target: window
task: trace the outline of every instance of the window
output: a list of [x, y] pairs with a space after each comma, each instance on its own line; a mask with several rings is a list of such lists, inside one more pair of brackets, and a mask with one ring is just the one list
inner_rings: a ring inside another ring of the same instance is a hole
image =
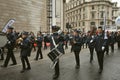
[[92, 22], [89, 24], [94, 25], [95, 25], [95, 22]]
[[92, 19], [96, 18], [95, 17], [95, 15], [93, 11], [92, 13], [91, 16], [92, 14]]
[[94, 5], [92, 5], [92, 10], [94, 10]]
[[83, 22], [83, 26], [85, 26], [85, 22]]
[[81, 26], [81, 23], [79, 21], [79, 26]]
[[104, 25], [104, 22], [102, 21], [101, 20], [100, 25]]
[[83, 14], [83, 19], [85, 19], [85, 14]]
[[105, 17], [104, 16], [104, 12], [101, 12], [101, 18]]

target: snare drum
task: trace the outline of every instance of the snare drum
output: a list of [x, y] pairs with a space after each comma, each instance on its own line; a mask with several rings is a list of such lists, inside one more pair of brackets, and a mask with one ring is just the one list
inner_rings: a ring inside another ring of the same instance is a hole
[[7, 37], [2, 33], [0, 33], [0, 47], [4, 47], [7, 41]]
[[63, 53], [62, 53], [56, 48], [53, 49], [48, 53], [48, 57], [52, 60], [51, 61], [55, 62], [59, 57], [63, 55]]

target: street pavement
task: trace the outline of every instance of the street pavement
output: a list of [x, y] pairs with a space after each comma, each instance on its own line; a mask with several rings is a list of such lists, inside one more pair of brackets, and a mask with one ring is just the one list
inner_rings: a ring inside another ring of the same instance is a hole
[[[99, 66], [98, 68], [98, 63], [95, 51], [94, 54], [94, 60], [92, 64], [90, 62], [89, 64], [89, 60], [90, 54], [88, 48], [82, 49], [80, 53], [80, 69], [76, 69], [75, 66], [75, 61], [74, 54], [70, 52], [70, 47], [64, 51], [67, 53], [61, 57], [60, 60], [60, 77], [56, 80], [120, 80], [120, 50], [118, 50], [116, 45], [115, 44], [115, 49], [114, 53], [110, 53], [112, 52], [110, 51], [109, 55], [106, 55], [105, 53], [104, 62], [104, 69], [102, 74], [99, 74], [98, 72]], [[50, 67], [51, 61], [47, 56], [48, 51], [49, 53], [49, 49], [45, 50], [43, 50], [43, 57], [45, 57], [41, 60], [36, 61], [34, 60], [36, 53], [36, 51], [32, 51], [30, 59], [31, 66], [31, 70], [24, 73], [20, 73], [20, 71], [22, 68], [21, 62], [20, 59], [20, 55], [19, 50], [15, 51], [15, 55], [17, 60], [17, 65], [15, 66], [9, 66], [6, 68], [1, 68], [0, 66], [0, 80], [53, 80], [52, 77], [54, 73], [54, 69], [51, 69]], [[3, 63], [3, 61], [0, 61], [1, 66]], [[13, 63], [10, 60], [9, 64]]]

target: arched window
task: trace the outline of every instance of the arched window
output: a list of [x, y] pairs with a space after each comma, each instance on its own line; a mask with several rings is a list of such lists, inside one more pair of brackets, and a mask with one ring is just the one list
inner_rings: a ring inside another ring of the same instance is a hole
[[94, 25], [95, 25], [95, 22], [92, 22], [89, 24]]
[[102, 21], [101, 20], [100, 25], [104, 25], [104, 22]]

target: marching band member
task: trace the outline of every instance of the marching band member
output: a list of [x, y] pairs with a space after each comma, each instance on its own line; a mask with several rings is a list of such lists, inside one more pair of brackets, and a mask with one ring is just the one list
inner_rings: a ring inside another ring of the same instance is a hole
[[[60, 29], [58, 28], [60, 27], [52, 26], [52, 33], [53, 33], [50, 38], [50, 45], [51, 43], [50, 47], [50, 51], [51, 50], [56, 47], [54, 44], [55, 41], [56, 46], [57, 45], [58, 45], [57, 49], [62, 53], [64, 53], [64, 50], [63, 46], [64, 40], [62, 39], [65, 39], [61, 36], [59, 31], [58, 30]], [[57, 79], [58, 78], [60, 73], [59, 70], [59, 59], [58, 59], [56, 64], [55, 67], [55, 74], [53, 75], [53, 79]], [[59, 32], [57, 32], [57, 31], [58, 31]], [[53, 39], [52, 38], [53, 36]], [[54, 41], [53, 40], [54, 39]]]
[[106, 39], [105, 41], [103, 32], [102, 27], [99, 27], [97, 31], [98, 33], [96, 37], [95, 38], [95, 50], [97, 54], [98, 61], [99, 65], [99, 73], [102, 73], [103, 69], [104, 56], [104, 52], [106, 44]]
[[90, 53], [90, 62], [91, 64], [93, 60], [93, 56], [95, 45], [95, 40], [94, 42], [95, 38], [95, 35], [93, 33], [92, 34], [90, 30], [88, 33], [88, 46]]
[[[22, 70], [20, 72], [22, 73], [26, 71], [24, 70], [30, 70], [31, 69], [30, 64], [28, 58], [29, 55], [30, 57], [30, 48], [31, 50], [30, 46], [30, 42], [28, 38], [28, 32], [24, 32], [22, 33], [22, 37], [23, 41], [20, 43], [20, 47], [21, 49], [20, 54], [22, 65]], [[25, 63], [25, 61], [27, 64], [27, 69]]]
[[37, 37], [36, 41], [38, 49], [37, 52], [35, 60], [39, 60], [38, 59], [40, 53], [40, 59], [43, 59], [42, 50], [41, 51], [43, 38], [42, 35], [42, 33], [40, 32], [37, 33]]
[[72, 44], [74, 53], [75, 56], [76, 64], [76, 69], [79, 69], [80, 65], [80, 61], [79, 56], [81, 49], [82, 44], [82, 40], [80, 36], [79, 35], [79, 31], [77, 30], [75, 30], [73, 34], [73, 46]]
[[119, 50], [120, 48], [120, 30], [117, 35], [117, 44]]
[[8, 63], [11, 57], [13, 64], [10, 65], [16, 65], [17, 63], [14, 55], [13, 50], [15, 46], [16, 39], [14, 34], [13, 31], [14, 28], [10, 26], [9, 26], [7, 30], [7, 38], [8, 40], [6, 45], [5, 46], [8, 50], [6, 58], [4, 64], [0, 67], [7, 67]]

